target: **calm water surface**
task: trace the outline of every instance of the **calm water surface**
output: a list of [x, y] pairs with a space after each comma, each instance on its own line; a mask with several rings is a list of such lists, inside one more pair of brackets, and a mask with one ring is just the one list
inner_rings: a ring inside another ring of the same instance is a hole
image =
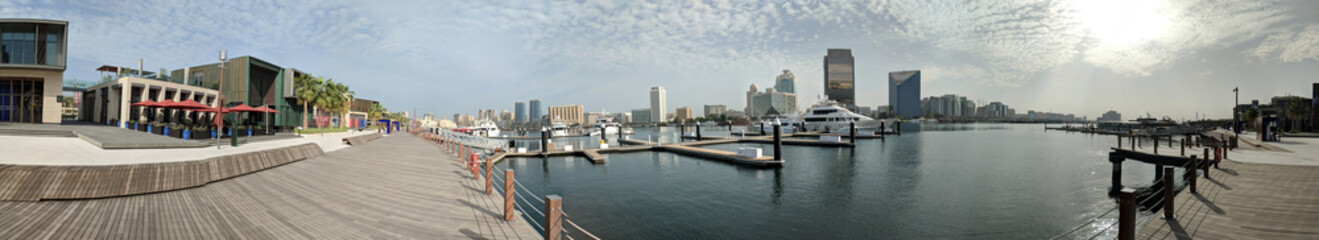
[[[564, 198], [564, 208], [574, 222], [605, 239], [771, 239], [984, 238], [1041, 239], [1058, 235], [1115, 207], [1115, 202], [1107, 196], [1112, 165], [1106, 161], [1106, 150], [1116, 144], [1115, 137], [1044, 131], [1042, 125], [982, 124], [928, 124], [921, 129], [885, 139], [862, 139], [856, 148], [783, 146], [785, 165], [779, 169], [753, 168], [662, 152], [643, 152], [609, 155], [608, 163], [598, 165], [577, 157], [511, 159], [500, 165], [517, 171], [517, 179], [538, 195], [558, 194]], [[1153, 177], [1153, 166], [1128, 160], [1124, 167], [1124, 185], [1146, 185]], [[673, 142], [678, 134], [676, 128], [640, 129], [632, 138]], [[582, 137], [556, 140], [557, 144], [597, 147], [600, 139]], [[774, 152], [769, 144], [727, 144], [706, 147], [727, 150], [748, 147], [762, 147], [767, 156]], [[728, 136], [726, 128], [711, 127], [705, 135]], [[1081, 230], [1095, 232], [1107, 225], [1108, 220]], [[532, 140], [517, 143], [534, 149]], [[544, 218], [533, 212], [531, 217]]]

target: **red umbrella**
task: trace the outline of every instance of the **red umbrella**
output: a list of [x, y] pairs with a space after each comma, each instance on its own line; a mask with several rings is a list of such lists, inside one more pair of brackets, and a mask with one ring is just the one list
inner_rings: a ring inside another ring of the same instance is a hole
[[[205, 112], [216, 112], [217, 108], [208, 107], [206, 108], [195, 109], [192, 111]], [[231, 112], [231, 109], [229, 108], [223, 108], [221, 112], [223, 113], [227, 113]]]
[[143, 101], [131, 104], [131, 106], [154, 107], [156, 107], [160, 104], [156, 102], [151, 100], [146, 100], [144, 101]]
[[234, 112], [262, 112], [262, 110], [255, 108], [253, 108], [244, 104], [240, 104], [237, 106], [228, 108], [229, 111]]
[[267, 106], [263, 106], [260, 108], [256, 108], [259, 110], [266, 113], [280, 113], [280, 112], [271, 108]]
[[189, 99], [184, 101], [178, 102], [169, 107], [177, 108], [185, 110], [203, 109], [208, 108], [212, 108], [208, 106], [200, 103], [194, 100]]
[[171, 99], [167, 99], [158, 103], [157, 103], [156, 107], [165, 107], [167, 108], [172, 107], [177, 104], [179, 103]]

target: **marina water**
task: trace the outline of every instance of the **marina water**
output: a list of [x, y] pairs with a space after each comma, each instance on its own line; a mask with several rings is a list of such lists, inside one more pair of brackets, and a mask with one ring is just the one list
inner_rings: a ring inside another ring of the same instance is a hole
[[[539, 195], [557, 194], [564, 197], [564, 210], [572, 213], [572, 220], [605, 239], [830, 239], [921, 238], [1034, 239], [1049, 238], [1069, 230], [1115, 207], [1115, 201], [1108, 196], [1111, 166], [1106, 157], [1109, 148], [1117, 144], [1114, 136], [1045, 131], [1043, 124], [926, 124], [918, 129], [909, 126], [902, 136], [859, 140], [855, 148], [783, 146], [784, 167], [777, 169], [754, 168], [659, 151], [611, 154], [606, 164], [594, 164], [580, 157], [522, 158], [502, 162], [504, 168], [517, 170], [517, 179]], [[1124, 186], [1147, 186], [1154, 176], [1154, 166], [1129, 160], [1123, 167]], [[678, 128], [638, 128], [632, 138], [673, 142], [678, 135]], [[555, 143], [595, 148], [599, 145], [598, 137], [556, 138]], [[743, 147], [763, 148], [766, 155], [774, 153], [770, 144], [725, 144], [705, 147], [730, 151]], [[705, 127], [703, 136], [728, 136], [726, 127]], [[1080, 231], [1097, 232], [1113, 221], [1102, 220]], [[535, 149], [536, 141], [519, 141], [517, 145]]]

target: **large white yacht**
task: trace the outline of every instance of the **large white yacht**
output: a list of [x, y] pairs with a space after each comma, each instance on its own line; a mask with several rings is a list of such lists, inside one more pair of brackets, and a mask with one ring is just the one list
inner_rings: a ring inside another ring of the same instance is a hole
[[487, 119], [483, 119], [478, 121], [472, 128], [472, 134], [476, 136], [490, 137], [495, 136], [499, 136], [500, 130], [496, 124], [492, 121]]
[[562, 136], [567, 136], [568, 134], [568, 127], [565, 123], [559, 122], [553, 122], [549, 130], [551, 131], [551, 136], [559, 137]]
[[754, 126], [762, 129], [759, 129], [765, 133], [772, 133], [774, 123], [780, 125], [780, 133], [789, 133], [796, 132], [800, 117], [794, 116], [767, 116], [764, 118]]
[[[847, 133], [849, 130], [850, 123], [855, 123], [858, 132], [877, 132], [881, 130], [888, 132], [898, 120], [894, 119], [885, 119], [877, 120], [863, 115], [857, 114], [843, 107], [839, 104], [833, 101], [825, 101], [811, 107], [802, 118], [804, 125], [805, 131], [826, 131], [836, 133]], [[884, 129], [880, 129], [882, 125]]]
[[601, 129], [604, 129], [604, 134], [609, 135], [616, 135], [621, 131], [626, 134], [630, 133], [630, 129], [626, 129], [620, 124], [616, 121], [614, 117], [610, 116], [603, 116], [598, 118], [595, 124], [594, 123], [589, 134], [591, 136], [599, 136], [601, 133]]

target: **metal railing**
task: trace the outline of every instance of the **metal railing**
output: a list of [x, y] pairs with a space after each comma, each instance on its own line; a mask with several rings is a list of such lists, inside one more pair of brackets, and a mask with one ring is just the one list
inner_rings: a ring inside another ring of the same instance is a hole
[[428, 128], [425, 130], [431, 131], [442, 138], [457, 142], [462, 145], [470, 146], [493, 152], [494, 150], [507, 148], [507, 141], [503, 141], [456, 132], [449, 129], [439, 128]]

